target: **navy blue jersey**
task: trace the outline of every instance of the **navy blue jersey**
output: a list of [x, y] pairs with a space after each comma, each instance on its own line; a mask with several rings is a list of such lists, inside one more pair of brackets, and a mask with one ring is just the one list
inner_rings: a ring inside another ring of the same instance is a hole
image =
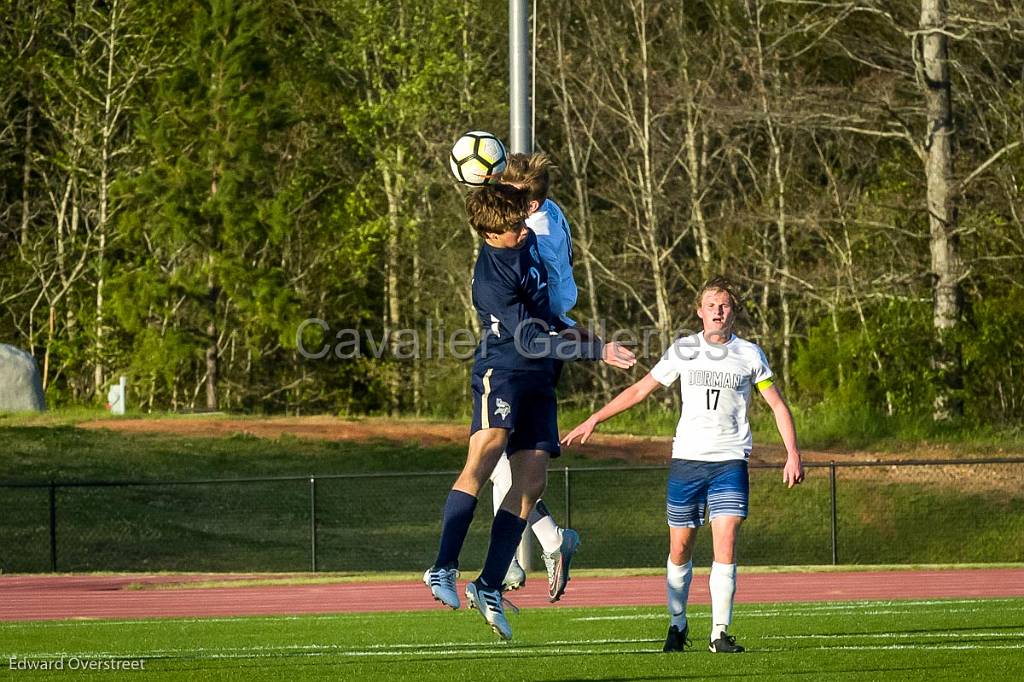
[[478, 314], [483, 332], [476, 352], [474, 369], [552, 370], [552, 359], [600, 359], [603, 346], [598, 340], [582, 342], [574, 335], [565, 338], [556, 332], [566, 328], [566, 324], [551, 312], [547, 286], [547, 272], [539, 255], [536, 236], [531, 230], [522, 246], [514, 249], [498, 249], [486, 244], [482, 246], [475, 265], [472, 288], [473, 302]]

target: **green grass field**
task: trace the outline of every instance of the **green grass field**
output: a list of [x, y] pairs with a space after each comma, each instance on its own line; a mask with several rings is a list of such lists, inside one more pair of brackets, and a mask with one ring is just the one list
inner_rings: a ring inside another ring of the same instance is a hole
[[[1014, 680], [1024, 675], [1024, 599], [991, 599], [737, 605], [732, 629], [749, 651], [737, 656], [712, 655], [706, 651], [708, 607], [690, 607], [692, 649], [682, 654], [660, 653], [668, 618], [657, 608], [533, 608], [511, 617], [516, 637], [510, 644], [499, 643], [474, 610], [284, 617], [0, 623], [0, 670], [17, 679], [63, 679], [60, 672], [11, 671], [11, 656], [34, 662], [68, 659], [145, 659], [145, 679], [260, 680], [564, 680], [793, 679], [824, 680]], [[138, 679], [139, 672], [90, 672], [90, 679]]]

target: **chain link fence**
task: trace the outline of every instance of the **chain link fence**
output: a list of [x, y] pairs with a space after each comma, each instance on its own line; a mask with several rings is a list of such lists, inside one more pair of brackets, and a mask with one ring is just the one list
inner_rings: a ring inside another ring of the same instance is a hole
[[[0, 570], [5, 572], [160, 571], [416, 571], [428, 566], [436, 551], [443, 503], [456, 471], [192, 481], [104, 481], [31, 484], [0, 483]], [[1024, 458], [958, 461], [808, 463], [804, 485], [786, 490], [778, 466], [751, 465], [751, 513], [740, 535], [738, 551], [741, 563], [779, 565], [1024, 562]], [[590, 568], [661, 566], [668, 551], [664, 505], [668, 466], [643, 467], [587, 467], [551, 469], [545, 501], [560, 525], [577, 528], [584, 542], [574, 565]], [[490, 490], [485, 490], [463, 554], [463, 568], [475, 571], [482, 562], [489, 532]], [[702, 565], [711, 561], [710, 537], [697, 542], [695, 561]]]

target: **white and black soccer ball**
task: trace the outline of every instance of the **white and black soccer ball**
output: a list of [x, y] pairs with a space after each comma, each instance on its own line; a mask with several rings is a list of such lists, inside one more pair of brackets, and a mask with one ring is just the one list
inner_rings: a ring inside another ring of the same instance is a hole
[[451, 171], [456, 179], [461, 183], [473, 186], [481, 186], [490, 183], [493, 176], [504, 170], [507, 159], [504, 145], [494, 134], [482, 131], [471, 131], [460, 137], [453, 146], [449, 158]]

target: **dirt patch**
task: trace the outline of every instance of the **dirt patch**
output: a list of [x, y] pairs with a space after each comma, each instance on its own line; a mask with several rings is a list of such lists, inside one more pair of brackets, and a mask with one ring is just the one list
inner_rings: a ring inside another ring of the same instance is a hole
[[[276, 439], [285, 436], [310, 439], [359, 442], [379, 440], [418, 444], [424, 446], [451, 445], [465, 446], [468, 435], [468, 424], [460, 423], [377, 418], [347, 419], [330, 416], [286, 417], [241, 417], [226, 415], [202, 415], [204, 416], [143, 419], [104, 419], [78, 423], [78, 427], [88, 429], [104, 429], [128, 433], [169, 434], [192, 437], [227, 437], [238, 434], [270, 439]], [[585, 447], [574, 446], [575, 451], [595, 460], [618, 459], [637, 464], [659, 464], [667, 461], [671, 452], [671, 438], [634, 436], [618, 434], [596, 434]], [[850, 461], [867, 462], [892, 462], [911, 459], [951, 458], [952, 453], [943, 446], [922, 446], [895, 453], [870, 453], [851, 451], [802, 451], [806, 462]], [[750, 462], [782, 465], [786, 457], [784, 448], [779, 445], [756, 445]], [[969, 459], [971, 455], [960, 454], [956, 459]], [[991, 456], [992, 453], [979, 453], [975, 456]]]
[[[357, 442], [379, 440], [418, 444], [424, 446], [449, 445], [465, 445], [468, 435], [468, 424], [373, 418], [353, 420], [327, 416], [248, 418], [212, 415], [191, 417], [144, 419], [108, 419], [83, 422], [76, 425], [85, 429], [103, 429], [128, 433], [164, 434], [191, 437], [227, 437], [239, 434], [271, 439], [286, 436], [322, 440]], [[574, 446], [575, 450], [591, 459], [600, 460], [618, 459], [641, 464], [657, 464], [666, 462], [670, 456], [672, 439], [668, 437], [645, 437], [616, 434], [597, 434], [584, 446]], [[751, 462], [782, 464], [785, 460], [785, 450], [780, 446], [756, 447]], [[804, 452], [805, 461], [827, 461], [836, 457], [836, 453]]]
[[198, 416], [187, 418], [125, 419], [107, 419], [77, 423], [78, 428], [109, 430], [130, 433], [165, 434], [193, 437], [227, 437], [240, 434], [269, 439], [275, 439], [286, 436], [319, 440], [357, 441], [385, 440], [416, 443], [426, 446], [463, 443], [468, 435], [467, 427], [449, 423], [377, 419], [351, 420], [327, 416], [247, 418], [224, 416]]

